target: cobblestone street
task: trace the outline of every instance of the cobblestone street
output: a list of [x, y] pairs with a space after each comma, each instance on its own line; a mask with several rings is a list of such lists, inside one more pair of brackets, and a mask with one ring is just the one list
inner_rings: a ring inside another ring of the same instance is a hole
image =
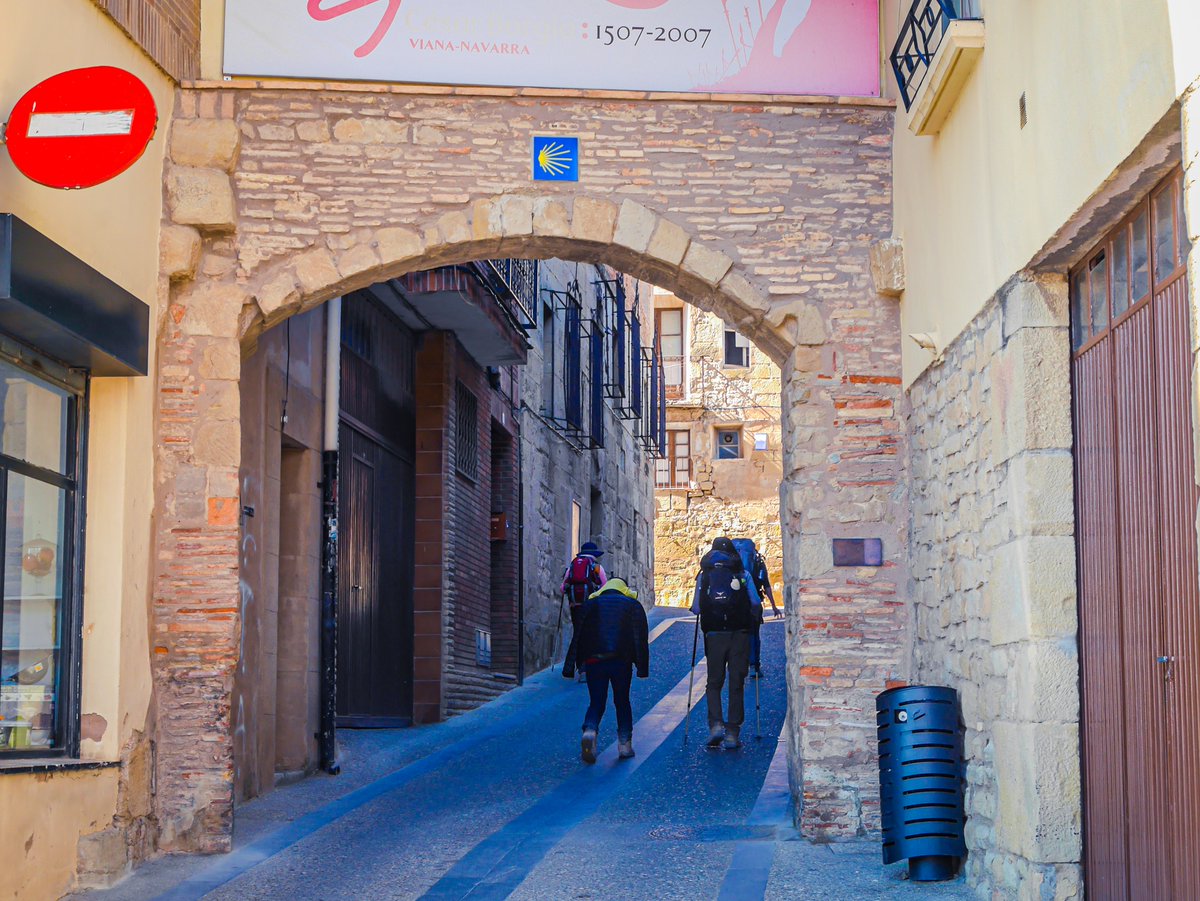
[[635, 759], [617, 761], [611, 705], [601, 729], [601, 758], [592, 768], [578, 760], [579, 723], [586, 705], [586, 688], [547, 671], [530, 678], [525, 686], [472, 713], [436, 726], [396, 731], [342, 731], [342, 775], [313, 777], [239, 808], [234, 853], [218, 857], [166, 857], [150, 863], [114, 889], [78, 897], [124, 901], [154, 898], [184, 899], [515, 898], [797, 899], [966, 898], [962, 882], [929, 886], [910, 884], [901, 866], [883, 867], [876, 842], [813, 846], [792, 829], [783, 754], [776, 751], [784, 714], [784, 622], [771, 620], [763, 628], [765, 677], [760, 685], [761, 738], [755, 738], [753, 681], [747, 683], [746, 745], [737, 753], [704, 750], [703, 661], [698, 662], [690, 733], [683, 743], [693, 619], [660, 607], [652, 615], [651, 678], [634, 682]]

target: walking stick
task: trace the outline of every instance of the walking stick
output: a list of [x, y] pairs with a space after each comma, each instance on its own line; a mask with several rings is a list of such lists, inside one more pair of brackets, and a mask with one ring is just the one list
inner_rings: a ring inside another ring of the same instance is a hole
[[696, 614], [689, 684], [687, 719], [683, 743], [686, 746], [690, 729], [695, 663], [698, 640], [699, 622], [699, 614]]
[[754, 679], [755, 685], [755, 696], [756, 718], [756, 729], [755, 740], [761, 740], [761, 719], [759, 697], [759, 684], [762, 678]]
[[554, 670], [554, 665], [561, 641], [562, 623], [562, 610], [565, 597], [565, 592], [560, 593], [560, 606], [558, 610], [558, 619], [555, 639], [552, 651], [551, 673], [553, 674]]

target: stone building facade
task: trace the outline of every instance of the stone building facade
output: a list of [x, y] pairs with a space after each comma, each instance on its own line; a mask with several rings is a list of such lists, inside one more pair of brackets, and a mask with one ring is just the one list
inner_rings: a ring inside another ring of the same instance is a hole
[[531, 673], [563, 658], [571, 629], [568, 611], [561, 608], [559, 591], [564, 569], [582, 541], [595, 541], [606, 552], [601, 561], [609, 575], [623, 577], [647, 607], [654, 603], [655, 544], [653, 537], [653, 448], [641, 439], [649, 425], [644, 418], [622, 415], [618, 408], [627, 408], [628, 398], [604, 398], [603, 447], [588, 448], [585, 442], [564, 433], [560, 420], [568, 373], [563, 345], [563, 312], [554, 301], [577, 283], [584, 304], [593, 305], [597, 290], [623, 279], [628, 306], [643, 323], [652, 323], [650, 303], [651, 286], [638, 283], [604, 267], [551, 259], [540, 264], [538, 329], [531, 334], [529, 360], [523, 371], [521, 414], [525, 547], [524, 597], [525, 667]]
[[778, 366], [713, 314], [690, 308], [673, 295], [660, 292], [654, 298], [655, 319], [678, 325], [682, 347], [677, 359], [666, 359], [667, 403], [667, 454], [657, 462], [655, 499], [656, 591], [663, 604], [690, 606], [698, 558], [718, 535], [752, 538], [768, 563], [777, 604], [783, 602], [782, 537], [779, 507], [782, 461], [780, 406], [781, 384]]
[[916, 681], [958, 687], [966, 730], [968, 877], [976, 885], [1023, 886], [1029, 897], [1073, 898], [1080, 895], [1078, 664], [1076, 644], [1074, 526], [1069, 389], [1055, 369], [1069, 354], [1066, 295], [1061, 282], [1027, 276], [1014, 279], [991, 301], [948, 351], [944, 362], [926, 371], [910, 389], [912, 525], [910, 539]]

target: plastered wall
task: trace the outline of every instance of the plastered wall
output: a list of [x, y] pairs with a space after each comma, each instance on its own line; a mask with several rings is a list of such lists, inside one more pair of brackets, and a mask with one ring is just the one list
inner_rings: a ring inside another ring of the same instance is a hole
[[[1025, 267], [1112, 175], [1200, 73], [1200, 49], [1195, 37], [1200, 27], [1195, 4], [1168, 0], [1068, 0], [1052, 4], [1031, 0], [984, 0], [985, 48], [939, 135], [918, 137], [908, 132], [903, 106], [898, 110], [895, 134], [895, 234], [903, 239], [908, 283], [901, 300], [904, 333], [935, 332], [945, 348], [1010, 277]], [[931, 354], [907, 340], [903, 347], [905, 385], [932, 361]], [[1019, 100], [1026, 97], [1028, 125], [1020, 126]]]
[[[82, 710], [85, 726], [81, 755], [88, 760], [123, 761], [124, 767], [53, 776], [0, 774], [0, 811], [4, 811], [0, 857], [5, 886], [22, 885], [21, 899], [55, 898], [70, 887], [76, 875], [78, 837], [89, 832], [101, 837], [79, 849], [87, 868], [90, 858], [117, 871], [147, 851], [145, 830], [126, 834], [120, 821], [116, 791], [120, 780], [148, 781], [148, 770], [133, 764], [147, 752], [148, 711], [151, 694], [148, 611], [152, 501], [154, 386], [151, 378], [95, 379], [91, 385], [83, 631]], [[22, 94], [40, 81], [65, 70], [92, 65], [121, 66], [141, 78], [152, 91], [159, 113], [159, 129], [143, 156], [133, 167], [110, 182], [86, 190], [65, 192], [39, 186], [22, 176], [0, 148], [0, 211], [14, 213], [149, 305], [154, 324], [165, 284], [159, 281], [159, 229], [162, 212], [162, 169], [175, 86], [111, 19], [85, 0], [5, 4], [0, 32], [0, 116], [5, 117]], [[150, 372], [155, 371], [154, 345], [150, 346]]]

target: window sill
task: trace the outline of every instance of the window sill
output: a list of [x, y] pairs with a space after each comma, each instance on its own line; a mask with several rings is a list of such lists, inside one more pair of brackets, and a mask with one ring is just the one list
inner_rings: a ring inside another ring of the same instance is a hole
[[939, 134], [984, 49], [984, 21], [960, 19], [951, 22], [930, 64], [929, 69], [908, 115], [907, 127], [915, 136], [927, 136]]
[[119, 761], [99, 761], [70, 758], [38, 758], [34, 757], [7, 759], [0, 758], [0, 776], [68, 771], [72, 772], [112, 768], [121, 766]]

